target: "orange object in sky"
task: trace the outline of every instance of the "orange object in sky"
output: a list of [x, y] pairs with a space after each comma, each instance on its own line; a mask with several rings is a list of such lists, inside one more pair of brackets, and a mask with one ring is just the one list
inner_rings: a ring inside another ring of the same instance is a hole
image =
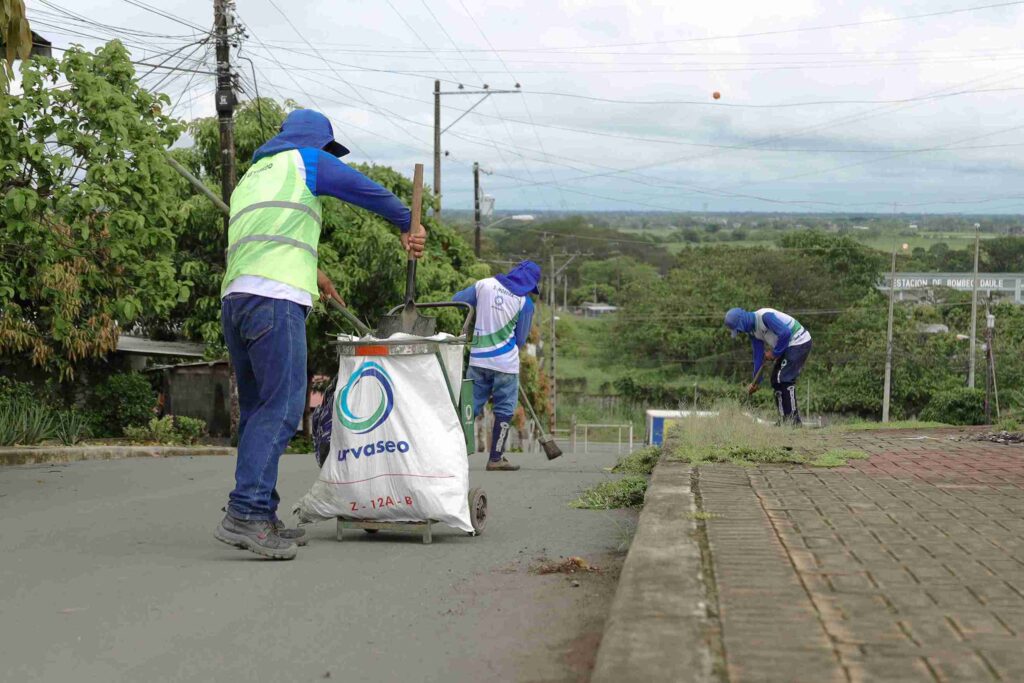
[[718, 91], [714, 91], [713, 94], [713, 98], [717, 100], [718, 99], [720, 99], [721, 95], [722, 94]]

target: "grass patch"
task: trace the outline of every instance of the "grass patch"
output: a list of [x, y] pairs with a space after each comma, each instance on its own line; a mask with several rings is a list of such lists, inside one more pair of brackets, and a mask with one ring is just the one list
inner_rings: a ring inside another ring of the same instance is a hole
[[726, 404], [718, 407], [719, 416], [688, 418], [672, 425], [665, 439], [665, 450], [668, 458], [692, 463], [729, 462], [738, 464], [789, 463], [803, 464], [809, 460], [806, 452], [814, 447], [804, 431], [757, 423], [752, 415], [746, 413], [736, 404]]
[[827, 451], [808, 463], [810, 465], [814, 467], [822, 467], [826, 468], [839, 467], [847, 465], [849, 460], [856, 459], [867, 459], [868, 455], [862, 451], [843, 449], [832, 449]]
[[835, 429], [846, 432], [857, 431], [866, 431], [896, 429], [921, 429], [944, 428], [952, 426], [946, 423], [927, 421], [905, 420], [907, 421], [895, 421], [887, 423], [877, 422], [853, 422], [845, 424], [836, 425]]
[[650, 446], [638, 450], [619, 460], [617, 464], [613, 467], [611, 471], [616, 473], [640, 475], [648, 475], [652, 473], [654, 467], [660, 458], [662, 451], [660, 447], [656, 446]]
[[638, 508], [642, 507], [648, 484], [647, 478], [643, 476], [631, 475], [618, 480], [603, 482], [583, 491], [577, 499], [570, 503], [570, 507], [578, 509], [597, 509]]
[[820, 432], [776, 426], [764, 422], [758, 423], [753, 416], [735, 404], [718, 405], [718, 416], [689, 418], [673, 425], [666, 436], [665, 449], [668, 458], [696, 464], [725, 462], [747, 466], [762, 464], [805, 464], [817, 467], [836, 467], [844, 465], [851, 459], [863, 459], [869, 457], [861, 451], [830, 449]]

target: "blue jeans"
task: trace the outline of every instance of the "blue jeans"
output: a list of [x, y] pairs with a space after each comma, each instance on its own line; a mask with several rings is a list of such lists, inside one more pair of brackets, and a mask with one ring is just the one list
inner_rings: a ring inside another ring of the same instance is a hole
[[473, 391], [474, 415], [478, 417], [482, 414], [487, 401], [493, 397], [493, 412], [508, 421], [514, 414], [517, 403], [518, 391], [518, 375], [469, 365], [466, 377], [474, 382]]
[[275, 518], [280, 498], [276, 490], [279, 460], [299, 426], [304, 408], [307, 381], [306, 308], [293, 302], [246, 294], [233, 294], [222, 300], [222, 328], [237, 382], [240, 410], [239, 437], [235, 475], [236, 485], [229, 497], [228, 512], [234, 517], [245, 520], [267, 520]]

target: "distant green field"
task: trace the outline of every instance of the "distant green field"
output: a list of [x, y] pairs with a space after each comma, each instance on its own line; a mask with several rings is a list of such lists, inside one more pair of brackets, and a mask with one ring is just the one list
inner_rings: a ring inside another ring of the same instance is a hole
[[[853, 231], [850, 235], [866, 246], [885, 252], [890, 252], [894, 244], [898, 245], [907, 244], [909, 249], [920, 247], [927, 249], [938, 243], [944, 243], [951, 249], [962, 249], [972, 247], [974, 240], [973, 235], [962, 233], [940, 232], [924, 232], [908, 235], [883, 234], [879, 235], [861, 235]], [[751, 231], [746, 239], [739, 241], [704, 241], [696, 243], [682, 241], [665, 243], [664, 247], [671, 253], [676, 254], [689, 246], [725, 246], [774, 248], [776, 239], [782, 232], [764, 230], [762, 231]], [[990, 239], [998, 235], [986, 234], [981, 239]]]

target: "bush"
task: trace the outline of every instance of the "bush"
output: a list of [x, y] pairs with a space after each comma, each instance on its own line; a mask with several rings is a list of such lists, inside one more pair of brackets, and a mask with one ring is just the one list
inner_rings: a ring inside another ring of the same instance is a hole
[[143, 427], [152, 419], [157, 401], [157, 397], [148, 380], [139, 373], [114, 374], [95, 389], [92, 406], [95, 417], [94, 430], [108, 436], [127, 435], [126, 427]]
[[207, 425], [205, 421], [201, 419], [182, 416], [177, 416], [173, 419], [175, 433], [183, 444], [192, 445], [198, 443], [200, 439], [207, 434]]
[[133, 442], [162, 444], [163, 445], [192, 445], [197, 443], [202, 436], [206, 434], [207, 424], [201, 419], [167, 415], [161, 418], [152, 418], [145, 427], [125, 427], [124, 434]]
[[10, 403], [0, 404], [0, 446], [25, 445], [34, 445], [45, 439], [50, 438], [54, 435], [55, 425], [55, 419], [53, 413], [46, 407], [37, 403], [19, 401]]
[[90, 431], [86, 417], [74, 411], [61, 411], [57, 415], [54, 434], [60, 441], [63, 445], [70, 446], [78, 443], [89, 435]]
[[962, 387], [956, 389], [935, 394], [920, 415], [921, 420], [943, 422], [956, 425], [976, 425], [984, 423], [984, 390]]
[[7, 405], [19, 403], [32, 403], [38, 401], [37, 392], [31, 384], [10, 379], [9, 377], [0, 376], [0, 404], [5, 404]]

